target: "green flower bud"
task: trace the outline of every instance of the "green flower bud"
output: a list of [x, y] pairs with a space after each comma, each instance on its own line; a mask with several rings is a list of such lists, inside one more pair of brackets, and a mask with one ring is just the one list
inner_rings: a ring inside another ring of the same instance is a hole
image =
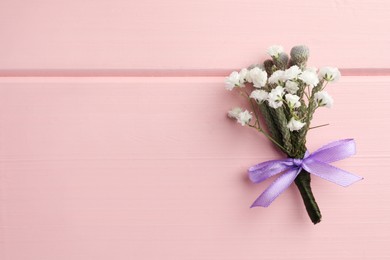
[[306, 64], [309, 57], [309, 49], [307, 46], [303, 45], [298, 45], [300, 46], [295, 46], [291, 49], [290, 53], [291, 59], [291, 64], [289, 65], [296, 65], [303, 69], [306, 67]]
[[261, 64], [253, 64], [251, 65], [246, 69], [250, 70], [256, 67], [257, 67], [264, 70], [264, 66]]
[[273, 74], [274, 68], [273, 70], [274, 66], [274, 62], [270, 59], [266, 60], [264, 62], [264, 68], [268, 75], [269, 76]]
[[277, 68], [277, 69], [284, 70], [288, 68], [288, 63], [289, 59], [288, 54], [284, 53], [280, 53], [278, 57], [274, 57], [273, 60], [274, 63]]

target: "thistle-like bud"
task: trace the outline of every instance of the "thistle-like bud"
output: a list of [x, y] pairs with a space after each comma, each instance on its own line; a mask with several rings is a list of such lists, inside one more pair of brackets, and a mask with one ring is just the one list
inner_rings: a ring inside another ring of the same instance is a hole
[[288, 68], [288, 65], [289, 57], [287, 53], [281, 52], [278, 57], [273, 57], [273, 61], [277, 69], [284, 70]]
[[256, 67], [257, 67], [264, 70], [264, 66], [261, 64], [253, 64], [251, 65], [246, 69], [250, 70]]
[[274, 62], [270, 59], [266, 60], [265, 60], [263, 64], [264, 64], [264, 68], [268, 75], [268, 76], [272, 75], [274, 70], [273, 71], [274, 66]]
[[291, 64], [289, 65], [296, 65], [303, 69], [306, 67], [306, 64], [309, 57], [309, 49], [307, 46], [303, 45], [299, 45], [293, 47], [290, 52], [291, 60]]

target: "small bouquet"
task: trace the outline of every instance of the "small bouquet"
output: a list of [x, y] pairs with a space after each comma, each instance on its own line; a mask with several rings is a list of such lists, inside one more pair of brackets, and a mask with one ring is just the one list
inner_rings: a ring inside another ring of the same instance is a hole
[[346, 139], [333, 142], [322, 147], [313, 153], [309, 153], [306, 147], [306, 135], [310, 129], [323, 126], [310, 127], [310, 123], [316, 110], [323, 107], [331, 107], [333, 103], [332, 97], [324, 90], [328, 83], [336, 82], [342, 76], [337, 68], [327, 67], [319, 69], [306, 67], [309, 56], [309, 49], [304, 45], [292, 47], [290, 57], [283, 50], [282, 46], [272, 46], [267, 50], [272, 59], [267, 59], [261, 64], [253, 65], [238, 72], [234, 70], [226, 79], [226, 90], [238, 90], [248, 101], [252, 111], [244, 110], [240, 108], [234, 108], [228, 112], [228, 117], [235, 119], [240, 124], [254, 129], [263, 134], [283, 152], [289, 158], [264, 162], [249, 168], [249, 177], [252, 182], [259, 183], [277, 174], [282, 173], [253, 203], [251, 207], [260, 206], [266, 207], [294, 182], [299, 190], [311, 221], [315, 224], [321, 222], [321, 214], [313, 194], [310, 183], [312, 174], [340, 185], [347, 186], [362, 179], [362, 178], [328, 164], [335, 161], [341, 160], [355, 154], [355, 143], [353, 139]]

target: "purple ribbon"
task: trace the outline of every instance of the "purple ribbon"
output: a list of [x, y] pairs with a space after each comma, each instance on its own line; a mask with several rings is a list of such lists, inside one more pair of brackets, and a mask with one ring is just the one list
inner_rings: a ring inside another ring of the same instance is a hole
[[354, 139], [344, 139], [327, 144], [311, 154], [307, 151], [303, 159], [297, 159], [289, 158], [281, 160], [273, 160], [264, 162], [256, 165], [249, 168], [249, 178], [254, 183], [259, 183], [279, 173], [283, 172], [283, 174], [274, 181], [255, 201], [251, 207], [261, 206], [266, 207], [270, 205], [281, 193], [291, 185], [302, 169], [303, 169], [312, 174], [345, 187], [350, 185], [364, 178], [352, 174], [329, 164], [329, 163], [347, 158], [355, 154], [356, 150]]

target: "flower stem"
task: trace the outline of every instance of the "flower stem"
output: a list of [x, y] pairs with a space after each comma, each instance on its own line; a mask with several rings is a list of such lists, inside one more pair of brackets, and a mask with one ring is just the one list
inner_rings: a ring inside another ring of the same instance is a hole
[[[294, 181], [297, 186], [299, 190], [305, 206], [307, 212], [313, 224], [318, 224], [321, 220], [321, 213], [318, 205], [314, 197], [311, 187], [311, 177], [310, 173], [303, 169], [302, 169]], [[297, 153], [289, 157], [296, 158], [303, 158], [306, 151], [306, 146], [301, 142], [300, 148]]]
[[316, 224], [320, 222], [322, 217], [321, 214], [320, 210], [317, 203], [316, 202], [312, 191], [310, 183], [311, 181], [310, 173], [309, 173], [303, 169], [302, 170], [294, 181], [297, 186], [299, 190], [305, 206], [307, 212], [313, 224]]
[[255, 115], [256, 121], [256, 123], [260, 129], [261, 129], [259, 117], [255, 106], [251, 98], [250, 99], [250, 95], [245, 91], [242, 93], [245, 93], [246, 96], [251, 105], [253, 111]]
[[267, 133], [261, 128], [256, 126], [257, 125], [252, 125], [248, 124], [248, 126], [255, 129], [266, 136], [266, 138], [267, 138], [276, 145], [284, 152], [287, 154], [288, 153], [285, 148], [274, 139]]
[[275, 140], [267, 133], [261, 129], [259, 129], [260, 132], [264, 134], [267, 138], [275, 144], [283, 151], [287, 153], [286, 149]]
[[327, 126], [330, 124], [328, 123], [329, 124], [324, 124], [312, 127], [309, 127], [309, 130], [322, 127]]

